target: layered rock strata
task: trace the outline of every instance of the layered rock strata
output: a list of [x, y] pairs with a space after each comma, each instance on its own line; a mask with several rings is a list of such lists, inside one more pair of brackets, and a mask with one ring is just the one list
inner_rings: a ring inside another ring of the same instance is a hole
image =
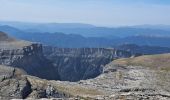
[[58, 69], [58, 73], [61, 80], [64, 81], [77, 81], [92, 78], [94, 78], [101, 74], [104, 66], [114, 60], [119, 58], [123, 58], [130, 57], [132, 56], [130, 52], [114, 49], [95, 48], [73, 48], [75, 49], [67, 48], [60, 48], [48, 47], [44, 47], [44, 49], [43, 50], [45, 55], [48, 60], [52, 61], [55, 66], [56, 69]]

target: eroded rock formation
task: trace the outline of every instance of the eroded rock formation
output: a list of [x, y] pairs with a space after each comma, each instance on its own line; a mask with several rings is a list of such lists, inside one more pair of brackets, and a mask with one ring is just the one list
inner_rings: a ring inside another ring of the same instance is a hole
[[52, 92], [50, 96], [47, 93], [48, 85], [52, 84], [46, 80], [39, 79], [39, 78], [27, 75], [26, 74], [25, 72], [17, 68], [14, 68], [10, 66], [4, 66], [0, 65], [0, 100], [20, 99], [32, 99], [49, 98], [53, 97], [54, 98], [66, 98], [70, 97], [70, 95], [64, 92], [62, 92], [61, 88], [60, 90], [56, 89], [59, 87], [54, 87], [54, 85], [51, 85], [52, 88], [53, 86], [53, 91], [50, 92]]
[[[47, 79], [53, 79], [57, 80], [59, 77], [57, 75], [57, 69], [54, 68], [51, 62], [46, 59], [43, 55], [42, 50], [42, 45], [38, 44], [32, 44], [30, 45], [22, 47], [24, 48], [14, 49], [4, 49], [6, 48], [0, 49], [0, 64], [5, 65], [16, 67], [20, 68], [26, 71], [28, 74], [36, 76]], [[48, 76], [47, 74], [48, 72]]]
[[[93, 78], [99, 75], [102, 71], [103, 66], [104, 66], [110, 62], [115, 59], [127, 57], [131, 57], [131, 53], [125, 51], [113, 49], [95, 48], [83, 48], [79, 49], [63, 48], [44, 47], [44, 49], [43, 49], [41, 44], [26, 42], [28, 41], [17, 40], [9, 37], [3, 33], [2, 34], [3, 38], [1, 42], [0, 43], [0, 64], [5, 65], [16, 67], [17, 67], [24, 70], [30, 75], [37, 76], [41, 78], [53, 80], [75, 81], [77, 81], [85, 79]], [[7, 41], [10, 40], [12, 41]]]
[[[131, 58], [126, 59], [122, 59], [114, 61], [108, 64], [104, 67], [103, 73], [96, 78], [87, 80], [83, 80], [79, 82], [79, 85], [85, 86], [89, 88], [95, 88], [101, 91], [106, 94], [104, 96], [100, 96], [98, 97], [102, 100], [152, 100], [169, 100], [170, 98], [170, 83], [169, 85], [170, 79], [169, 62], [170, 55], [168, 54], [163, 54], [165, 55], [147, 56], [143, 56], [131, 59]], [[165, 62], [160, 62], [159, 63], [160, 59]]]
[[26, 77], [21, 77], [22, 74], [24, 74], [24, 72], [18, 69], [12, 68], [13, 67], [1, 66], [0, 64], [0, 97], [3, 97], [1, 98], [0, 99], [4, 99], [5, 100], [5, 99], [20, 98], [26, 98], [31, 92], [31, 86]]
[[[55, 79], [55, 80], [59, 79], [58, 75], [57, 74], [58, 71], [54, 67], [51, 62], [47, 60], [44, 56], [42, 52], [42, 44], [32, 43], [25, 41], [13, 39], [7, 36], [8, 35], [3, 35], [6, 33], [2, 33], [1, 31], [0, 36], [2, 35], [3, 36], [1, 41], [0, 42], [0, 64], [2, 65], [6, 65], [19, 68], [24, 70], [25, 71], [29, 74], [35, 76], [36, 76], [47, 79]], [[11, 41], [8, 41], [9, 40]]]
[[130, 52], [128, 52], [120, 50], [113, 49], [95, 48], [73, 48], [75, 49], [67, 48], [60, 48], [48, 47], [44, 47], [44, 53], [47, 58], [54, 63], [56, 69], [58, 69], [58, 73], [59, 75], [61, 80], [66, 81], [77, 81], [86, 79], [93, 78], [97, 76], [102, 73], [103, 67], [107, 64], [116, 59], [121, 58], [131, 57], [132, 56]]

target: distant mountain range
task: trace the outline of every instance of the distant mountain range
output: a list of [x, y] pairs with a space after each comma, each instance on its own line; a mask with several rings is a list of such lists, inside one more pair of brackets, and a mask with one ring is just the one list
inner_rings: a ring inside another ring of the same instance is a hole
[[61, 47], [68, 48], [72, 48], [93, 47], [98, 47], [102, 48], [120, 46], [118, 45], [127, 44], [146, 45], [150, 46], [169, 47], [170, 47], [170, 31], [161, 29], [153, 28], [145, 28], [141, 26], [124, 27], [116, 28], [98, 27], [91, 25], [87, 24], [73, 23], [66, 23], [62, 24], [58, 23], [41, 24], [33, 23], [10, 22], [9, 22], [0, 22], [0, 31], [6, 32], [9, 35], [13, 37], [26, 40], [35, 42], [39, 42], [46, 45]]
[[42, 33], [46, 32], [51, 33], [61, 32], [67, 34], [78, 34], [87, 37], [114, 37], [112, 36], [120, 37], [135, 36], [142, 35], [159, 36], [170, 36], [170, 29], [169, 31], [170, 26], [166, 25], [154, 25], [156, 26], [150, 25], [146, 25], [130, 26], [114, 28], [103, 27], [99, 27], [92, 25], [88, 24], [76, 23], [35, 23], [17, 22], [9, 22], [1, 21], [0, 23], [1, 27], [3, 25], [7, 25], [16, 28], [25, 32], [34, 33]]
[[165, 47], [151, 46], [139, 46], [135, 44], [122, 44], [124, 45], [120, 45], [114, 48], [121, 50], [128, 51], [129, 51], [133, 54], [136, 54], [149, 55], [157, 54], [170, 53], [170, 48]]
[[130, 27], [138, 28], [151, 29], [158, 29], [163, 30], [170, 31], [170, 25], [160, 25], [162, 24], [158, 25], [149, 25], [145, 24], [147, 25], [140, 25], [132, 26]]

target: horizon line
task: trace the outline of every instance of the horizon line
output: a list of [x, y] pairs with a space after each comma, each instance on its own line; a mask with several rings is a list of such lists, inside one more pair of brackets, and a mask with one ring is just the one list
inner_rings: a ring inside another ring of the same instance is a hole
[[[141, 24], [127, 25], [109, 25], [111, 26], [105, 25], [97, 25], [89, 23], [77, 22], [57, 22], [53, 21], [55, 22], [48, 21], [50, 22], [44, 21], [45, 22], [40, 21], [42, 22], [38, 21], [37, 22], [29, 21], [24, 21], [10, 20], [0, 20], [0, 22], [5, 22], [14, 23], [26, 23], [30, 24], [28, 23], [33, 24], [79, 24], [90, 25], [94, 27], [103, 27], [114, 28], [118, 27], [116, 28], [121, 27], [127, 27], [142, 26], [170, 26], [170, 24]], [[1, 26], [1, 23], [0, 24]]]

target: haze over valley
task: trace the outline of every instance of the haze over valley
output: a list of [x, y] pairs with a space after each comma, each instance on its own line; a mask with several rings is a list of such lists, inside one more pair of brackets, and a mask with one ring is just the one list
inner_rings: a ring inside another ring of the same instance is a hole
[[43, 99], [78, 100], [170, 100], [170, 22], [169, 18], [170, 2], [167, 0], [137, 0], [113, 0], [104, 1], [100, 0], [88, 0], [84, 1], [76, 0], [69, 1], [65, 0], [28, 0], [30, 1], [22, 0], [1, 0], [0, 3], [0, 84], [0, 100], [23, 99], [30, 100]]

